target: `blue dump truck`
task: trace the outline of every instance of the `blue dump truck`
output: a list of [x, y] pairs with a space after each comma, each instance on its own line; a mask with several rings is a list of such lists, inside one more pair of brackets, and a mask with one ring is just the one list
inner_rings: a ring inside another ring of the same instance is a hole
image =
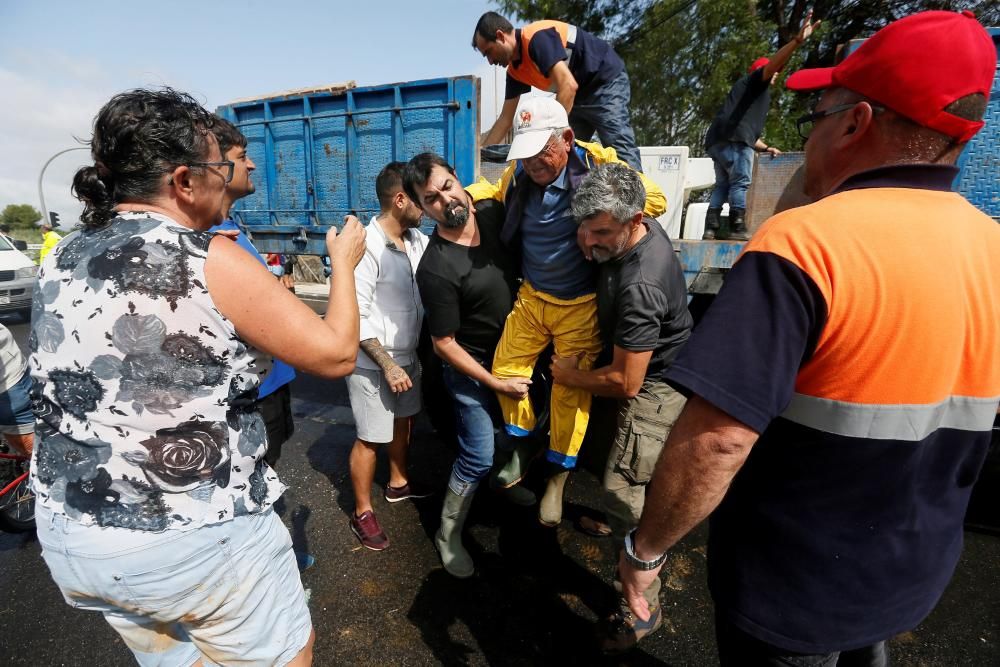
[[[346, 214], [355, 214], [365, 223], [379, 211], [373, 183], [382, 166], [393, 160], [407, 160], [419, 152], [432, 151], [444, 156], [455, 168], [461, 183], [473, 183], [489, 167], [480, 168], [480, 95], [478, 78], [467, 75], [359, 88], [350, 83], [242, 100], [218, 107], [217, 113], [236, 124], [248, 139], [248, 154], [256, 164], [256, 193], [237, 202], [232, 214], [260, 251], [296, 255], [324, 255], [326, 229], [340, 224]], [[984, 129], [969, 144], [960, 158], [956, 189], [986, 213], [1000, 221], [1000, 75], [995, 80]], [[695, 317], [708, 305], [745, 244], [737, 241], [676, 240], [675, 245], [685, 271]], [[801, 153], [758, 161], [748, 203], [748, 220], [751, 231], [774, 212], [803, 203], [801, 192]], [[994, 444], [969, 508], [971, 522], [1000, 532], [1000, 445], [995, 431]], [[432, 421], [439, 431], [449, 431], [451, 417], [441, 384], [434, 382], [434, 354], [426, 354], [424, 387], [435, 400], [426, 402]], [[1000, 53], [1000, 29], [989, 30]], [[544, 391], [545, 382], [535, 382], [533, 393]], [[548, 405], [541, 395], [535, 397], [536, 406]]]
[[332, 225], [340, 225], [347, 214], [355, 214], [365, 224], [379, 209], [375, 191], [375, 178], [388, 161], [405, 161], [419, 152], [432, 151], [443, 156], [454, 166], [461, 183], [473, 183], [479, 172], [479, 78], [469, 76], [426, 80], [359, 88], [350, 83], [238, 101], [219, 107], [216, 113], [234, 123], [248, 139], [247, 153], [257, 166], [254, 176], [257, 192], [237, 202], [232, 213], [237, 223], [242, 225], [259, 251], [297, 255], [325, 255], [325, 231]]
[[[356, 214], [364, 223], [379, 210], [374, 188], [375, 176], [388, 161], [405, 160], [422, 151], [438, 152], [454, 165], [461, 183], [472, 183], [481, 175], [479, 146], [480, 106], [479, 80], [468, 76], [361, 87], [348, 83], [317, 89], [292, 91], [220, 105], [216, 112], [236, 124], [248, 139], [248, 154], [256, 164], [257, 193], [236, 202], [233, 214], [261, 252], [324, 255], [324, 235], [330, 225], [340, 225], [345, 214]], [[997, 76], [987, 114], [987, 127], [971, 141], [961, 157], [956, 189], [986, 213], [1000, 220], [1000, 76]], [[748, 210], [751, 231], [775, 211], [801, 204], [801, 155], [792, 154], [777, 160], [763, 159], [757, 164]], [[692, 295], [716, 294], [725, 274], [742, 250], [743, 242], [682, 240], [676, 242]], [[1000, 53], [1000, 28], [989, 29]], [[674, 207], [685, 202], [669, 202]]]

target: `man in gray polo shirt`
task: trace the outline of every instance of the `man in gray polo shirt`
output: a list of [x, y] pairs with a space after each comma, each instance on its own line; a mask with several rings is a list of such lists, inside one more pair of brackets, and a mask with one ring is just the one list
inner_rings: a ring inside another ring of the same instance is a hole
[[401, 175], [406, 163], [392, 162], [383, 169], [375, 181], [381, 212], [368, 224], [365, 255], [354, 271], [360, 318], [360, 345], [355, 372], [347, 379], [350, 401], [357, 428], [357, 437], [350, 456], [350, 469], [356, 504], [350, 523], [351, 529], [365, 548], [378, 551], [388, 548], [389, 542], [374, 514], [371, 503], [371, 490], [374, 478], [377, 449], [388, 444], [390, 478], [383, 494], [389, 503], [431, 495], [408, 479], [406, 461], [413, 416], [420, 411], [420, 369], [416, 351], [423, 315], [423, 309], [415, 279], [415, 271], [427, 244], [427, 237], [417, 229], [423, 212], [403, 192]]

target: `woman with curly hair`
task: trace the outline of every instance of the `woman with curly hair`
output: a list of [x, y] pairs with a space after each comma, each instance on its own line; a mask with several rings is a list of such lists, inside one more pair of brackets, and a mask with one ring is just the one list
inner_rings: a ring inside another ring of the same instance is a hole
[[32, 473], [42, 554], [70, 606], [102, 612], [142, 665], [243, 664], [310, 665], [314, 634], [288, 531], [271, 507], [285, 488], [265, 461], [266, 428], [254, 406], [260, 380], [269, 371], [271, 355], [313, 374], [335, 379], [353, 371], [360, 330], [353, 274], [365, 246], [359, 221], [349, 217], [341, 234], [330, 231], [326, 244], [335, 272], [325, 321], [294, 297], [232, 239], [205, 231], [221, 221], [224, 191], [233, 174], [233, 163], [224, 160], [212, 131], [213, 116], [185, 94], [167, 89], [130, 91], [113, 97], [96, 117], [91, 147], [94, 164], [78, 170], [72, 187], [85, 206], [82, 229], [66, 237], [41, 264], [29, 341], [36, 437]]

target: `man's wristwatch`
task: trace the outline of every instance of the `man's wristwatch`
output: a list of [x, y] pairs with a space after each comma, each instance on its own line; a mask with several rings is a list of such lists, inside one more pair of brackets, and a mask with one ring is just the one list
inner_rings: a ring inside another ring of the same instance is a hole
[[646, 571], [655, 569], [661, 566], [665, 560], [667, 553], [665, 552], [652, 560], [643, 560], [636, 555], [634, 549], [634, 535], [637, 529], [634, 529], [626, 535], [624, 546], [625, 560], [635, 569]]

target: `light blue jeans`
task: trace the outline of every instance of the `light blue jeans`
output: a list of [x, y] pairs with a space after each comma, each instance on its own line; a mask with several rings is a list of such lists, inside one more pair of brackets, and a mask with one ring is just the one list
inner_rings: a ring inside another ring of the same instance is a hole
[[42, 556], [68, 604], [78, 609], [100, 611], [130, 649], [141, 667], [174, 667], [190, 665], [200, 658], [207, 664], [285, 665], [305, 647], [313, 628], [289, 533], [279, 517], [271, 510], [189, 530], [167, 530], [159, 533], [85, 525], [37, 505], [36, 509], [37, 535], [43, 549]]
[[721, 208], [727, 201], [731, 208], [746, 209], [746, 196], [751, 180], [754, 152], [753, 148], [743, 143], [721, 142], [710, 147], [707, 152], [712, 157], [716, 176], [715, 184], [710, 199], [710, 208]]

